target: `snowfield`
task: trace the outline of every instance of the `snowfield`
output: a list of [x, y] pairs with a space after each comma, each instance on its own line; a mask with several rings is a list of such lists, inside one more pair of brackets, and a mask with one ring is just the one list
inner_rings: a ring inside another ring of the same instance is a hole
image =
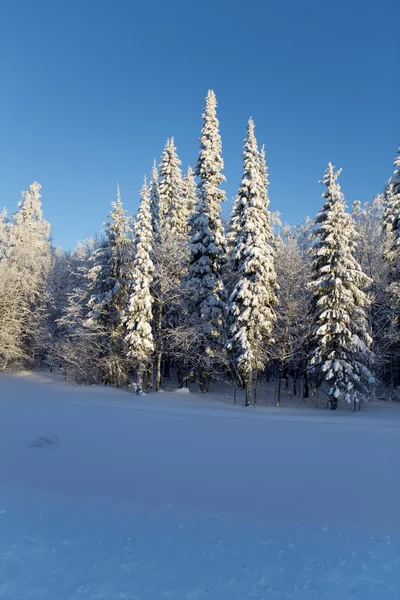
[[89, 599], [164, 600], [324, 600], [394, 600], [400, 598], [400, 519], [399, 506], [400, 406], [392, 404], [371, 405], [365, 413], [318, 411], [307, 408], [244, 408], [195, 394], [165, 393], [139, 397], [116, 389], [74, 387], [48, 375], [0, 376], [0, 600], [78, 600]]

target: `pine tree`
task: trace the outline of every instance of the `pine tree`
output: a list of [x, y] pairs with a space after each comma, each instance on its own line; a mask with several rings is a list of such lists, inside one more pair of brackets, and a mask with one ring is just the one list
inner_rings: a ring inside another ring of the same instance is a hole
[[159, 177], [158, 170], [156, 164], [156, 159], [154, 161], [151, 173], [150, 188], [150, 208], [152, 223], [153, 232], [156, 237], [160, 235], [160, 200], [159, 183], [158, 185]]
[[391, 364], [391, 378], [396, 387], [400, 381], [400, 267], [400, 147], [394, 163], [395, 170], [386, 187], [384, 193], [385, 208], [384, 221], [386, 235], [389, 242], [389, 248], [386, 254], [389, 268], [388, 277], [388, 293], [390, 300], [390, 309], [387, 314], [390, 326], [386, 327], [387, 336], [389, 341], [388, 354], [389, 363]]
[[385, 203], [386, 207], [385, 214], [385, 222], [387, 229], [391, 230], [393, 237], [392, 245], [389, 256], [392, 263], [391, 276], [391, 283], [400, 283], [400, 147], [398, 153], [399, 156], [395, 159], [394, 164], [395, 170], [385, 189]]
[[174, 138], [170, 138], [167, 142], [164, 149], [159, 169], [160, 182], [159, 183], [159, 207], [161, 228], [183, 236], [187, 230], [187, 224], [188, 214], [184, 199], [182, 195], [182, 176], [180, 167], [181, 161], [179, 160], [174, 142]]
[[312, 272], [312, 281], [310, 285], [313, 295], [312, 307], [313, 315], [310, 366], [318, 381], [324, 380], [330, 385], [329, 394], [332, 399], [332, 408], [336, 408], [338, 401], [342, 399], [349, 403], [353, 401], [355, 409], [368, 392], [368, 387], [371, 380], [369, 365], [371, 358], [370, 348], [371, 340], [368, 330], [366, 311], [368, 299], [363, 290], [371, 281], [364, 273], [354, 257], [356, 246], [356, 233], [351, 216], [345, 212], [344, 198], [337, 180], [341, 171], [335, 172], [333, 166], [330, 162], [322, 182], [327, 188], [322, 195], [326, 200], [315, 220]]
[[153, 301], [150, 290], [154, 268], [152, 257], [153, 231], [150, 207], [150, 196], [146, 178], [141, 191], [141, 201], [137, 220], [135, 224], [135, 234], [136, 239], [135, 256], [130, 274], [131, 280], [129, 304], [124, 316], [124, 322], [127, 333], [125, 338], [128, 348], [128, 357], [136, 370], [138, 391], [142, 390], [143, 380], [145, 372], [149, 366], [154, 349], [154, 343], [152, 331], [152, 305]]
[[191, 224], [195, 210], [196, 202], [196, 185], [194, 173], [193, 169], [189, 166], [185, 175], [183, 179], [182, 192], [184, 203], [186, 215], [186, 220], [187, 224], [186, 229], [186, 233], [189, 233], [191, 226]]
[[127, 304], [128, 298], [129, 272], [129, 265], [131, 260], [132, 244], [130, 223], [122, 204], [118, 186], [116, 202], [112, 202], [110, 211], [103, 241], [93, 254], [92, 258], [93, 266], [88, 275], [91, 295], [88, 305], [89, 310], [86, 322], [87, 327], [102, 327], [104, 332], [104, 359], [105, 381], [122, 385], [126, 382], [126, 371], [124, 363], [125, 350], [123, 325], [121, 319], [121, 314]]
[[230, 339], [227, 347], [232, 351], [238, 370], [246, 385], [246, 405], [253, 403], [253, 376], [264, 367], [267, 359], [266, 345], [271, 341], [271, 333], [276, 320], [274, 307], [277, 303], [276, 292], [277, 288], [272, 246], [273, 236], [268, 209], [267, 181], [265, 163], [261, 166], [261, 162], [254, 133], [254, 123], [250, 118], [244, 143], [243, 161], [244, 171], [235, 206], [235, 239], [233, 257], [233, 267], [238, 273], [238, 280], [229, 300], [229, 314], [232, 321]]
[[85, 326], [87, 318], [87, 308], [91, 293], [90, 286], [89, 273], [92, 266], [92, 256], [100, 244], [97, 240], [91, 238], [79, 243], [73, 252], [69, 261], [68, 278], [68, 290], [66, 294], [66, 304], [60, 318], [57, 319], [57, 332], [54, 353], [54, 357], [62, 366], [67, 377], [78, 383], [91, 384], [100, 382], [104, 375], [104, 329], [100, 323], [93, 322], [89, 328]]
[[205, 357], [214, 356], [217, 349], [224, 346], [225, 336], [225, 314], [227, 300], [222, 278], [223, 266], [226, 260], [226, 243], [220, 214], [221, 204], [225, 199], [225, 192], [219, 188], [225, 179], [222, 173], [224, 164], [221, 154], [222, 148], [216, 111], [217, 101], [213, 91], [208, 91], [200, 141], [200, 153], [195, 169], [195, 174], [198, 179], [197, 190], [197, 203], [191, 226], [190, 239], [190, 249], [191, 255], [189, 271], [186, 281], [186, 287], [190, 291], [194, 317], [199, 321], [206, 340], [204, 350]]

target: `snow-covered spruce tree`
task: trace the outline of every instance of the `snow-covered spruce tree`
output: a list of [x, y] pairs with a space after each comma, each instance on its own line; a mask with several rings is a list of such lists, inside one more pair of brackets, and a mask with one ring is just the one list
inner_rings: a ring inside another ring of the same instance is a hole
[[179, 160], [174, 142], [174, 138], [170, 138], [167, 142], [163, 152], [159, 169], [159, 206], [161, 229], [172, 232], [178, 235], [186, 235], [187, 229], [188, 213], [185, 200], [182, 194], [182, 175], [180, 167], [181, 161]]
[[154, 349], [154, 343], [152, 331], [152, 299], [150, 288], [154, 267], [152, 259], [153, 229], [150, 208], [150, 193], [145, 179], [141, 192], [141, 201], [138, 215], [135, 225], [135, 255], [130, 274], [131, 281], [130, 288], [130, 296], [128, 306], [124, 314], [125, 338], [128, 349], [128, 357], [131, 367], [136, 373], [138, 391], [141, 392], [143, 383], [148, 384], [144, 381], [144, 377], [151, 363], [151, 359]]
[[275, 266], [279, 288], [278, 292], [277, 321], [273, 334], [276, 341], [273, 348], [273, 357], [278, 366], [279, 376], [277, 406], [280, 402], [283, 379], [289, 386], [289, 375], [292, 379], [293, 387], [293, 395], [297, 395], [299, 391], [299, 381], [304, 374], [304, 397], [308, 397], [308, 383], [305, 369], [307, 360], [306, 345], [310, 330], [309, 308], [310, 294], [307, 285], [310, 279], [309, 274], [309, 262], [302, 253], [295, 233], [292, 228], [286, 226], [282, 228], [281, 241], [275, 253]]
[[220, 214], [221, 204], [225, 199], [225, 193], [219, 186], [226, 180], [222, 172], [224, 164], [221, 154], [222, 148], [216, 109], [217, 103], [214, 91], [209, 91], [206, 100], [200, 144], [200, 153], [195, 169], [195, 174], [198, 179], [196, 209], [192, 219], [189, 245], [191, 254], [189, 270], [185, 284], [191, 295], [191, 314], [202, 330], [203, 346], [202, 351], [204, 363], [201, 374], [202, 379], [210, 373], [214, 362], [220, 362], [225, 342], [225, 321], [227, 300], [222, 278], [222, 271], [226, 258], [226, 243]]
[[357, 234], [357, 246], [355, 252], [355, 257], [364, 272], [372, 281], [367, 290], [370, 301], [367, 312], [373, 339], [374, 355], [374, 370], [379, 379], [387, 385], [393, 382], [393, 343], [397, 337], [392, 311], [391, 298], [387, 284], [389, 269], [388, 257], [393, 237], [390, 226], [385, 225], [385, 201], [384, 194], [380, 194], [371, 202], [366, 202], [363, 206], [358, 200], [352, 204], [352, 216]]
[[196, 200], [196, 186], [195, 177], [193, 169], [189, 166], [183, 180], [182, 190], [182, 194], [187, 214], [187, 227], [186, 232], [188, 233], [190, 231], [191, 223], [195, 210]]
[[329, 385], [329, 395], [333, 398], [331, 406], [335, 409], [339, 400], [354, 403], [354, 409], [366, 397], [372, 378], [369, 368], [371, 359], [370, 346], [372, 340], [369, 334], [366, 310], [368, 299], [363, 289], [372, 282], [364, 273], [354, 257], [356, 245], [356, 233], [351, 215], [346, 213], [344, 200], [337, 179], [341, 171], [335, 172], [333, 165], [329, 163], [322, 183], [326, 186], [326, 190], [322, 195], [325, 201], [321, 211], [315, 219], [314, 244], [312, 251], [312, 280], [310, 284], [313, 295], [312, 303], [313, 325], [311, 336], [310, 371], [316, 376], [317, 385], [325, 380]]
[[159, 183], [158, 185], [159, 177], [158, 170], [156, 164], [156, 159], [154, 161], [151, 173], [150, 186], [150, 208], [152, 223], [153, 233], [155, 237], [159, 236], [160, 232], [160, 206]]
[[254, 132], [254, 123], [250, 118], [244, 143], [243, 161], [244, 171], [236, 203], [236, 212], [237, 222], [235, 226], [236, 237], [234, 245], [233, 264], [239, 275], [238, 280], [229, 300], [229, 315], [232, 322], [230, 330], [231, 336], [227, 344], [234, 357], [238, 372], [246, 385], [246, 405], [255, 403], [256, 399], [253, 393], [253, 381], [258, 371], [264, 368], [268, 357], [267, 346], [272, 340], [270, 336], [276, 320], [274, 308], [277, 302], [276, 292], [277, 288], [272, 246], [273, 235], [268, 209], [267, 178], [262, 175], [266, 167], [261, 168], [260, 157]]
[[386, 233], [388, 237], [390, 246], [386, 256], [389, 264], [388, 283], [388, 288], [390, 299], [390, 321], [392, 325], [390, 329], [390, 347], [389, 357], [391, 364], [392, 377], [391, 378], [396, 387], [400, 382], [400, 275], [400, 147], [394, 163], [395, 170], [385, 189], [385, 212], [384, 219], [386, 227]]
[[51, 267], [50, 225], [43, 219], [40, 198], [40, 184], [34, 182], [24, 194], [18, 210], [13, 216], [11, 223], [7, 227], [7, 242], [1, 262], [0, 307], [0, 359], [3, 367], [16, 360], [23, 360], [32, 366], [45, 358], [49, 343], [49, 336], [46, 322], [50, 301], [48, 279]]
[[89, 281], [90, 298], [88, 304], [89, 311], [87, 316], [86, 327], [97, 329], [102, 328], [104, 333], [103, 382], [118, 385], [124, 385], [127, 381], [126, 346], [124, 340], [125, 334], [121, 318], [121, 314], [128, 302], [129, 270], [132, 254], [132, 234], [129, 220], [123, 207], [118, 186], [117, 193], [117, 199], [112, 205], [103, 240], [92, 256], [93, 265], [88, 275]]
[[162, 378], [162, 372], [168, 369], [170, 362], [169, 357], [165, 355], [164, 340], [167, 331], [174, 327], [179, 319], [180, 307], [179, 301], [182, 295], [181, 280], [185, 273], [187, 266], [187, 248], [188, 212], [180, 166], [180, 161], [177, 155], [174, 140], [170, 139], [166, 143], [159, 168], [158, 204], [152, 203], [153, 210], [152, 219], [156, 223], [152, 255], [155, 268], [151, 286], [151, 291], [153, 299], [153, 331], [155, 347], [154, 376], [156, 390], [160, 390]]
[[69, 259], [68, 290], [66, 297], [66, 303], [61, 316], [57, 321], [57, 333], [53, 353], [54, 360], [63, 370], [67, 378], [81, 384], [92, 384], [101, 381], [104, 375], [104, 327], [99, 323], [92, 323], [90, 328], [85, 327], [87, 316], [87, 308], [91, 293], [90, 287], [89, 273], [92, 266], [92, 255], [102, 242], [91, 238], [79, 243]]

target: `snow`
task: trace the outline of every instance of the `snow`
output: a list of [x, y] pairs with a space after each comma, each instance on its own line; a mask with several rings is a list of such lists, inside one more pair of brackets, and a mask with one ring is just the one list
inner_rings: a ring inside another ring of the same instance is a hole
[[[400, 597], [400, 536], [398, 459], [400, 447], [400, 406], [393, 404], [371, 405], [367, 413], [319, 411], [308, 409], [243, 408], [202, 395], [172, 392], [139, 396], [111, 388], [70, 386], [53, 376], [26, 374], [22, 376], [0, 375], [0, 599], [78, 600], [82, 599], [179, 600], [270, 600], [373, 599], [394, 600]], [[42, 437], [55, 443], [31, 444]]]

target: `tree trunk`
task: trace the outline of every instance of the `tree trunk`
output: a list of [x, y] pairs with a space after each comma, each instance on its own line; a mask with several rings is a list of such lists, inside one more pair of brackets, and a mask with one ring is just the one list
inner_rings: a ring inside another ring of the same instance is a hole
[[159, 302], [158, 310], [156, 326], [156, 337], [157, 351], [155, 365], [155, 387], [156, 391], [159, 391], [161, 387], [161, 375], [162, 353], [161, 333], [162, 327], [162, 301]]
[[283, 377], [283, 373], [282, 366], [279, 371], [279, 372], [278, 393], [276, 405], [278, 408], [280, 405], [281, 395], [282, 383]]
[[306, 370], [304, 373], [304, 389], [303, 398], [309, 398], [309, 384], [308, 373]]
[[251, 405], [253, 400], [252, 395], [252, 370], [250, 369], [246, 379], [246, 401], [245, 405], [249, 406]]

